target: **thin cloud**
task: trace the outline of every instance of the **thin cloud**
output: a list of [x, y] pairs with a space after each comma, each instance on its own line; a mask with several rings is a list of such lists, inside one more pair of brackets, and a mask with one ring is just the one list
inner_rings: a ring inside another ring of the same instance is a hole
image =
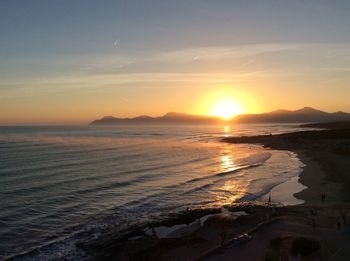
[[175, 61], [178, 60], [199, 60], [197, 59], [206, 60], [214, 60], [226, 58], [238, 58], [255, 56], [261, 54], [287, 51], [296, 50], [301, 46], [298, 44], [253, 44], [249, 45], [227, 46], [199, 47], [201, 48], [190, 48], [178, 50], [173, 51], [160, 54], [156, 59], [171, 59]]
[[119, 42], [119, 41], [120, 40], [116, 39], [113, 44], [114, 48], [116, 48]]

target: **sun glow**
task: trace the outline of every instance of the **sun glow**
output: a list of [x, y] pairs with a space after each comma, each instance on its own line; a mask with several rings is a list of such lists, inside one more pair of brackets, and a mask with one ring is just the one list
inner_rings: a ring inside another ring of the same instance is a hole
[[236, 102], [231, 100], [223, 100], [214, 104], [212, 108], [211, 107], [210, 115], [222, 118], [226, 120], [228, 120], [241, 113], [242, 113], [242, 109], [240, 105]]

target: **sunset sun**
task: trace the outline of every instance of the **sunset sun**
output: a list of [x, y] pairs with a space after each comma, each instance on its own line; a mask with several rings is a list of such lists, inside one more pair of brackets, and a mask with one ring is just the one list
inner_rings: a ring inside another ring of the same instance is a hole
[[221, 100], [223, 101], [219, 101], [212, 106], [210, 113], [211, 116], [214, 116], [219, 117], [223, 119], [228, 120], [241, 113], [242, 113], [242, 109], [240, 105], [236, 102], [231, 100]]

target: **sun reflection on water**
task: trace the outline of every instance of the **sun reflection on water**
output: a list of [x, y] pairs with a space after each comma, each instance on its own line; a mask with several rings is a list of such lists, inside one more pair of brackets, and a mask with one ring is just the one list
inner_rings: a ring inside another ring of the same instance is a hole
[[249, 184], [249, 182], [244, 182], [237, 180], [229, 180], [225, 181], [221, 188], [215, 193], [214, 194], [216, 200], [222, 205], [232, 204], [232, 203], [237, 201], [238, 200], [247, 193]]
[[223, 133], [224, 133], [223, 136], [225, 137], [229, 137], [230, 136], [229, 132], [230, 134], [231, 130], [230, 126], [226, 126], [228, 125], [224, 126]]
[[[232, 154], [233, 154], [232, 149], [233, 148], [229, 145], [225, 145], [222, 152], [221, 157], [221, 170], [222, 172], [226, 172], [234, 169], [235, 166], [234, 165]], [[230, 126], [225, 125], [223, 130], [224, 132], [224, 137], [228, 137], [230, 132]]]
[[233, 170], [234, 164], [232, 160], [232, 156], [230, 155], [222, 155], [221, 158], [221, 168], [222, 172], [226, 172], [232, 170]]
[[224, 172], [230, 171], [235, 169], [235, 165], [233, 161], [233, 154], [232, 149], [230, 145], [226, 145], [223, 150], [220, 160], [221, 160], [221, 171]]
[[[243, 196], [247, 194], [249, 183], [246, 179], [233, 178], [237, 177], [238, 173], [233, 173], [222, 181], [219, 186], [212, 190], [211, 189], [210, 195], [215, 201], [219, 205], [224, 205], [231, 204], [239, 200]], [[235, 162], [233, 148], [234, 150], [234, 146], [229, 145], [224, 145], [220, 158], [221, 164], [220, 168], [222, 173], [227, 172], [233, 171], [238, 168]]]

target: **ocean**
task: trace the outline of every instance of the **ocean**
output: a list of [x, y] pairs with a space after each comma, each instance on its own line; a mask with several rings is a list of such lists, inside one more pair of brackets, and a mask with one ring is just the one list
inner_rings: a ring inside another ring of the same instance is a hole
[[300, 189], [297, 179], [304, 166], [296, 154], [288, 151], [269, 150], [258, 145], [244, 144], [227, 144], [219, 141], [221, 137], [292, 132], [302, 130], [297, 124], [251, 125], [205, 126], [118, 126], [104, 127], [82, 126], [40, 126], [0, 127], [0, 260], [26, 253], [30, 253], [20, 256], [19, 260], [54, 260], [60, 258], [79, 259], [84, 255], [75, 250], [75, 243], [83, 237], [94, 237], [112, 227], [125, 226], [134, 222], [147, 222], [187, 208], [219, 207], [234, 202], [265, 200], [270, 191], [281, 185], [295, 181], [280, 199], [272, 196], [274, 201], [278, 201], [283, 204], [297, 204], [303, 202], [293, 197], [293, 193]]

